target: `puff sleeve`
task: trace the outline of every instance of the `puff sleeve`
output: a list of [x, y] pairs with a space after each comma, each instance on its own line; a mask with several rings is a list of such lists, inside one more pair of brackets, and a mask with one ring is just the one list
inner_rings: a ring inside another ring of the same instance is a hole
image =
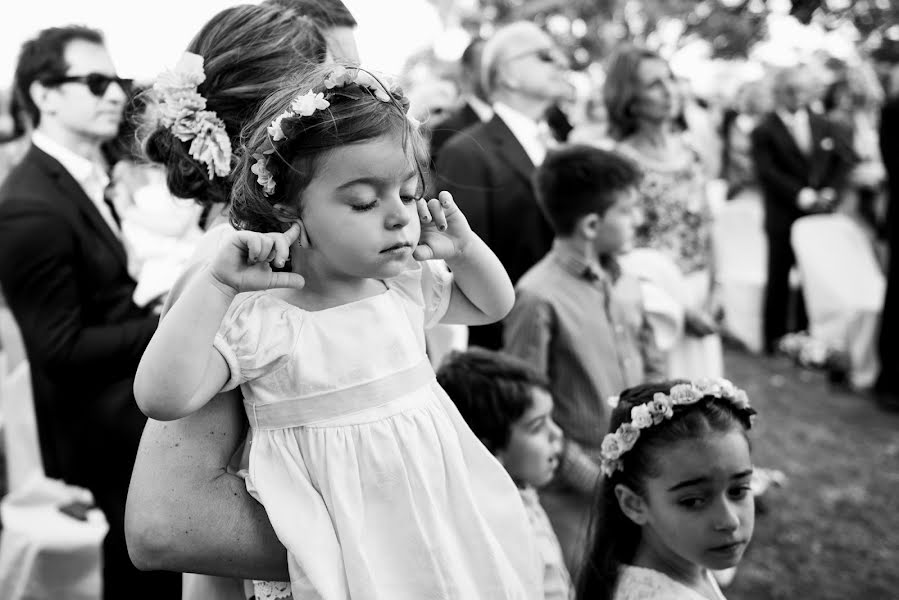
[[239, 296], [229, 309], [215, 338], [214, 345], [229, 365], [230, 377], [222, 391], [228, 391], [246, 382], [281, 369], [287, 364], [297, 342], [303, 319], [301, 310], [264, 292], [256, 292]]

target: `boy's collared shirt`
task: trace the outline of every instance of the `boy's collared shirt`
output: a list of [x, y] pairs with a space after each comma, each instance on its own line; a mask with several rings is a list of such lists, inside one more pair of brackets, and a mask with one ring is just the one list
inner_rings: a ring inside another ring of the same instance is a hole
[[574, 600], [574, 591], [569, 573], [565, 565], [561, 546], [548, 517], [540, 502], [538, 492], [531, 486], [518, 489], [531, 525], [537, 540], [538, 549], [543, 563], [543, 575], [544, 596], [545, 600]]
[[664, 361], [656, 346], [643, 310], [639, 282], [628, 275], [618, 275], [615, 268], [604, 269], [597, 261], [586, 261], [557, 240], [549, 253], [520, 279], [517, 285], [515, 306], [504, 322], [505, 350], [524, 359], [548, 377], [555, 403], [554, 418], [566, 436], [567, 443], [557, 478], [579, 489], [590, 490], [599, 474], [598, 453], [603, 437], [607, 432], [611, 410], [609, 399], [627, 388], [655, 378], [663, 368]]

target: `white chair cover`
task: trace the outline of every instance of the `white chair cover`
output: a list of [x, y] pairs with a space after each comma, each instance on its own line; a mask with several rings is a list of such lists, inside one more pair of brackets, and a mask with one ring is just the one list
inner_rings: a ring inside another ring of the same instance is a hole
[[850, 380], [854, 387], [865, 388], [873, 384], [879, 370], [876, 348], [880, 315], [885, 289], [885, 279], [877, 262], [871, 242], [857, 222], [842, 214], [808, 216], [797, 220], [793, 226], [791, 240], [802, 280], [811, 335], [837, 349], [848, 353], [851, 365]]
[[0, 305], [0, 341], [4, 350], [0, 364], [0, 412], [5, 419], [4, 448], [8, 482], [8, 493], [0, 502], [0, 518], [4, 527], [0, 531], [0, 598], [7, 600], [48, 600], [62, 598], [76, 600], [99, 600], [102, 596], [102, 544], [109, 527], [100, 509], [89, 510], [85, 522], [59, 512], [60, 507], [76, 501], [92, 504], [93, 500], [88, 490], [46, 478], [43, 469], [35, 417], [29, 367], [19, 331], [8, 308]]
[[102, 542], [108, 530], [108, 523], [99, 508], [88, 511], [86, 521], [79, 520], [60, 512], [59, 507], [76, 500], [89, 502], [93, 499], [87, 490], [35, 475], [18, 489], [4, 497], [0, 504], [0, 518], [4, 524], [0, 534], [0, 598], [7, 600], [102, 600]]
[[736, 197], [722, 205], [715, 215], [712, 233], [716, 256], [717, 278], [725, 315], [725, 325], [729, 333], [739, 340], [752, 352], [761, 352], [763, 344], [763, 305], [767, 274], [767, 242], [763, 227], [763, 208], [760, 195], [753, 189], [747, 189]]

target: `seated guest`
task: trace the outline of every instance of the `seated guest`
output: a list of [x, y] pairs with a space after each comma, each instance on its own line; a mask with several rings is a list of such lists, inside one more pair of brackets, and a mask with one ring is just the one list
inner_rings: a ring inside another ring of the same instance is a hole
[[640, 176], [636, 165], [618, 154], [585, 145], [575, 145], [550, 153], [534, 175], [538, 202], [556, 234], [550, 253], [523, 275], [516, 287], [516, 304], [505, 322], [505, 349], [526, 361], [550, 380], [550, 388], [556, 401], [555, 417], [567, 439], [554, 483], [545, 491], [545, 506], [564, 550], [569, 570], [574, 573], [578, 566], [593, 493], [600, 476], [599, 455], [601, 436], [609, 425], [609, 398], [625, 388], [665, 376], [665, 359], [658, 350], [645, 312], [639, 281], [619, 271], [614, 256], [631, 246], [637, 221], [636, 189]]
[[477, 348], [464, 352], [454, 352], [436, 373], [438, 381], [458, 408], [462, 416], [471, 429], [503, 465], [518, 487], [537, 539], [543, 564], [544, 597], [548, 600], [567, 600], [574, 597], [571, 581], [564, 563], [559, 542], [541, 505], [536, 489], [545, 485], [551, 480], [558, 465], [562, 444], [561, 431], [552, 418], [553, 403], [546, 378], [523, 361], [502, 353]]
[[141, 573], [130, 562], [124, 541], [124, 516], [127, 488], [145, 420], [134, 401], [132, 386], [138, 362], [157, 326], [157, 315], [131, 301], [136, 285], [129, 275], [117, 212], [104, 202], [110, 166], [101, 148], [115, 137], [120, 125], [129, 81], [118, 78], [100, 32], [83, 27], [71, 26], [44, 30], [23, 46], [15, 71], [16, 91], [36, 125], [30, 149], [0, 187], [0, 282], [23, 337], [30, 363], [42, 457], [47, 475], [89, 489], [109, 522], [110, 530], [104, 542], [104, 597], [112, 599], [132, 597], [136, 590], [149, 597], [176, 598], [181, 587], [177, 575]]

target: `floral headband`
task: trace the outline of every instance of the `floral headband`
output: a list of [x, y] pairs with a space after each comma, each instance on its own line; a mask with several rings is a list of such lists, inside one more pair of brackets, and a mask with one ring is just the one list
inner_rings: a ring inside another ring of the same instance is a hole
[[[352, 99], [360, 99], [360, 96], [341, 89], [353, 84], [366, 89], [378, 100], [385, 103], [398, 102], [402, 107], [404, 112], [408, 110], [409, 102], [400, 87], [394, 84], [385, 85], [369, 72], [357, 67], [347, 68], [340, 65], [331, 70], [325, 78], [322, 85], [309, 90], [304, 94], [297, 96], [291, 103], [288, 109], [276, 117], [267, 128], [269, 147], [261, 152], [252, 154], [255, 161], [250, 170], [257, 176], [257, 182], [263, 189], [264, 195], [271, 196], [276, 188], [274, 177], [268, 167], [269, 156], [276, 153], [276, 143], [290, 138], [290, 128], [285, 133], [285, 126], [292, 121], [313, 115], [317, 111], [327, 109], [331, 103], [325, 96], [332, 99], [338, 95]], [[414, 118], [406, 115], [414, 127], [418, 125]]]
[[669, 394], [655, 393], [651, 401], [632, 407], [630, 415], [630, 422], [622, 423], [614, 433], [607, 434], [602, 442], [600, 456], [602, 474], [610, 478], [615, 472], [623, 468], [622, 456], [633, 448], [640, 435], [640, 431], [658, 424], [674, 415], [674, 407], [695, 404], [707, 396], [728, 400], [738, 411], [748, 411], [750, 416], [756, 412], [751, 408], [746, 392], [738, 388], [727, 379], [719, 378], [679, 384], [672, 387]]
[[203, 57], [186, 51], [173, 70], [167, 70], [158, 76], [153, 88], [159, 95], [159, 100], [162, 112], [160, 120], [164, 127], [168, 127], [177, 138], [183, 142], [191, 142], [189, 153], [193, 158], [207, 166], [210, 181], [214, 176], [225, 177], [231, 172], [231, 144], [223, 122], [214, 111], [205, 110], [207, 101], [202, 95], [198, 93], [197, 88], [206, 78], [203, 67]]

